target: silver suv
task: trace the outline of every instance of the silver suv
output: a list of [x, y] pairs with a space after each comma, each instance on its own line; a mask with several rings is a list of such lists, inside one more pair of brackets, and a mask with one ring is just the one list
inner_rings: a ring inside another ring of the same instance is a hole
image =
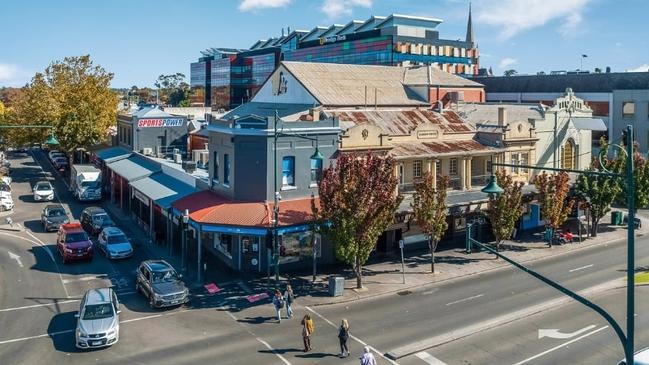
[[92, 289], [86, 292], [81, 302], [79, 313], [74, 316], [78, 319], [75, 334], [77, 347], [83, 349], [104, 347], [112, 345], [118, 341], [119, 337], [119, 315], [121, 312], [119, 308], [119, 303], [114, 292], [111, 288], [101, 288], [97, 289]]
[[181, 281], [182, 276], [178, 274], [170, 264], [163, 260], [148, 260], [141, 263], [137, 271], [136, 285], [135, 289], [143, 294], [149, 301], [149, 305], [153, 308], [158, 308], [179, 305], [189, 302], [189, 293], [183, 281]]

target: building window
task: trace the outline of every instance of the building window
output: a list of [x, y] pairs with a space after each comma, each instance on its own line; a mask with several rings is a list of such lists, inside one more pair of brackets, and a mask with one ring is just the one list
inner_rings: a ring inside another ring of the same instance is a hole
[[229, 179], [230, 171], [230, 163], [229, 154], [224, 154], [224, 169], [223, 184], [228, 185], [229, 185], [230, 181]]
[[321, 178], [322, 170], [322, 160], [320, 159], [311, 159], [310, 162], [310, 171], [311, 173], [310, 180], [312, 184], [315, 184], [319, 182]]
[[633, 118], [635, 113], [635, 103], [633, 102], [623, 102], [622, 105], [622, 110], [623, 118]]
[[403, 164], [399, 164], [398, 167], [398, 180], [400, 185], [404, 184], [404, 169]]
[[437, 160], [434, 162], [436, 166], [436, 174], [437, 176], [441, 176], [442, 174], [442, 170], [441, 160]]
[[[512, 153], [511, 156], [511, 164], [516, 165], [528, 165], [528, 161], [529, 157], [528, 153]], [[529, 169], [525, 168], [514, 167], [512, 170], [513, 173], [527, 173]]]
[[[519, 165], [519, 154], [517, 153], [512, 153], [511, 156], [511, 164], [514, 165]], [[517, 167], [513, 167], [512, 169], [512, 173], [517, 174], [519, 173], [519, 168]]]
[[295, 186], [295, 156], [285, 156], [282, 160], [282, 186]]
[[215, 250], [217, 250], [227, 256], [227, 257], [232, 258], [232, 235], [226, 234], [214, 233], [214, 239], [213, 246]]
[[218, 153], [219, 152], [215, 151], [213, 153], [213, 179], [217, 184], [219, 181], [219, 164]]
[[[521, 153], [519, 156], [520, 165], [528, 165], [528, 153]], [[529, 169], [525, 168], [521, 168], [521, 172], [523, 173], [527, 173]]]
[[449, 175], [453, 175], [454, 176], [458, 174], [458, 159], [456, 158], [454, 158], [449, 160]]
[[561, 149], [561, 168], [566, 169], [575, 169], [575, 146], [573, 140], [569, 139]]
[[413, 161], [413, 177], [416, 178], [420, 178], [422, 175], [422, 161], [420, 160], [417, 160]]
[[492, 173], [492, 162], [491, 160], [487, 160], [486, 163], [486, 172], [488, 173]]

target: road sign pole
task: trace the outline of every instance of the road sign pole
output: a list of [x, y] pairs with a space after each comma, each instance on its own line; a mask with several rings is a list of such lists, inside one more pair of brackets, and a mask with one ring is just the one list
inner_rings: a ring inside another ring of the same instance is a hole
[[403, 249], [404, 251], [404, 242], [403, 240], [399, 240], [399, 245], [401, 254], [402, 272], [402, 280], [403, 284], [406, 284], [405, 273], [405, 269], [404, 254]]

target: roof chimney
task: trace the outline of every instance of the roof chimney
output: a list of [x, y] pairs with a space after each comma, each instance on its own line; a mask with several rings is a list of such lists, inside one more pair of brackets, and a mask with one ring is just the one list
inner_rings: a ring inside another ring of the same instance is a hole
[[505, 107], [498, 107], [498, 126], [505, 127], [506, 127], [508, 122], [507, 119], [507, 111]]

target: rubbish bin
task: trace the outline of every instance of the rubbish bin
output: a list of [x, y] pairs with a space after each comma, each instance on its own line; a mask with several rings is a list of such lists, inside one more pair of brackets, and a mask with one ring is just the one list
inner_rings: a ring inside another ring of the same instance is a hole
[[331, 276], [328, 283], [329, 295], [334, 297], [337, 296], [341, 296], [343, 295], [344, 285], [345, 284], [344, 277], [336, 276]]
[[622, 225], [623, 221], [623, 213], [620, 211], [615, 211], [611, 212], [611, 224], [614, 225]]

